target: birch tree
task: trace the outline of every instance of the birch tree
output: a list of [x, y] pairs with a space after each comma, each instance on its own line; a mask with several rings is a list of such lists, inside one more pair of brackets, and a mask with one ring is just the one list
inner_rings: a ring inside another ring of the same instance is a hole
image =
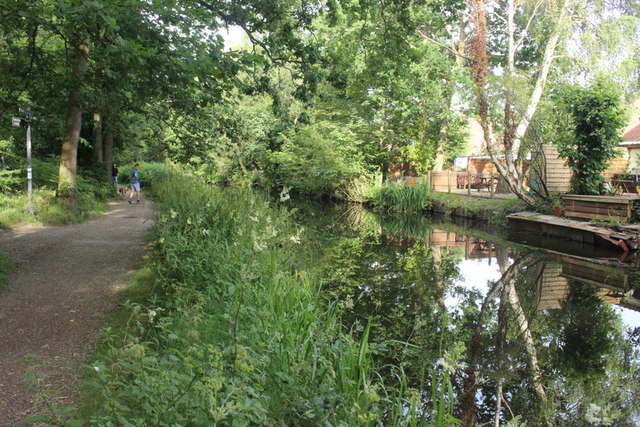
[[[505, 180], [511, 191], [528, 204], [533, 205], [537, 199], [528, 191], [524, 154], [521, 149], [523, 140], [542, 97], [546, 86], [559, 43], [568, 33], [572, 19], [570, 12], [573, 0], [562, 0], [558, 2], [542, 0], [514, 0], [498, 1], [489, 3], [485, 0], [474, 0], [474, 33], [470, 43], [470, 54], [472, 58], [472, 71], [477, 90], [477, 108], [483, 132], [485, 146], [499, 173]], [[502, 22], [503, 33], [491, 35], [506, 42], [505, 56], [502, 67], [503, 83], [501, 90], [503, 102], [502, 124], [501, 135], [496, 135], [489, 117], [496, 112], [491, 108], [488, 93], [488, 78], [491, 73], [490, 62], [495, 59], [488, 51], [490, 33], [487, 16], [487, 12], [496, 14], [496, 18]], [[534, 58], [530, 72], [522, 73], [517, 67], [519, 54], [521, 54], [533, 23], [547, 26], [549, 36], [543, 41], [539, 59]], [[523, 108], [519, 108], [516, 98], [516, 84], [523, 81], [532, 80]], [[504, 153], [504, 162], [499, 159], [499, 153]]]

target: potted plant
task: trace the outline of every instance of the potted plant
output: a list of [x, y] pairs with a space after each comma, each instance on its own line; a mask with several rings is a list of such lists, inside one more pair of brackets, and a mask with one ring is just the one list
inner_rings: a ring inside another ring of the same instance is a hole
[[556, 195], [552, 198], [552, 203], [553, 211], [554, 215], [559, 217], [563, 216], [563, 204], [562, 197], [560, 194]]

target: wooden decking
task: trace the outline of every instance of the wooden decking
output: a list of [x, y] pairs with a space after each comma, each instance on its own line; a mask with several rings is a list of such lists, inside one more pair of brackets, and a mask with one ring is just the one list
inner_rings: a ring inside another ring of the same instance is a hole
[[584, 221], [580, 221], [532, 212], [519, 212], [508, 216], [510, 228], [536, 233], [540, 238], [547, 236], [600, 246], [626, 252], [640, 248], [640, 226], [636, 225], [621, 226], [616, 228], [597, 226]]
[[563, 197], [564, 216], [571, 218], [588, 219], [586, 220], [599, 219], [607, 220], [614, 219], [625, 223], [630, 221], [633, 218], [635, 206], [640, 206], [640, 197], [636, 194], [631, 195], [607, 196], [579, 195], [566, 194]]

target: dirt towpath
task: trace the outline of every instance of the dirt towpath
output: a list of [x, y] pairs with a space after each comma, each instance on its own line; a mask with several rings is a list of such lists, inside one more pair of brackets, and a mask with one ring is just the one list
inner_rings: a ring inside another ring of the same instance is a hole
[[109, 211], [98, 219], [78, 225], [55, 227], [24, 227], [0, 232], [0, 252], [7, 254], [15, 262], [15, 270], [0, 293], [0, 427], [15, 426], [18, 420], [43, 412], [41, 399], [27, 390], [28, 385], [25, 380], [28, 366], [18, 360], [34, 354], [33, 362], [44, 364], [36, 369], [49, 375], [42, 384], [43, 389], [57, 390], [57, 394], [52, 398], [58, 407], [71, 406], [76, 396], [76, 385], [90, 359], [101, 330], [106, 324], [107, 316], [118, 304], [117, 292], [126, 285], [142, 262], [146, 247], [145, 235], [154, 224], [154, 209], [149, 199], [138, 205], [112, 201]]

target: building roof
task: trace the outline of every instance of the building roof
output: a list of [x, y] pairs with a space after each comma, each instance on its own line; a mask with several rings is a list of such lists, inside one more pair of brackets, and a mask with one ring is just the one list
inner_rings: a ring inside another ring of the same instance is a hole
[[635, 142], [640, 143], [640, 124], [639, 124], [627, 131], [622, 137], [624, 141], [629, 142]]

